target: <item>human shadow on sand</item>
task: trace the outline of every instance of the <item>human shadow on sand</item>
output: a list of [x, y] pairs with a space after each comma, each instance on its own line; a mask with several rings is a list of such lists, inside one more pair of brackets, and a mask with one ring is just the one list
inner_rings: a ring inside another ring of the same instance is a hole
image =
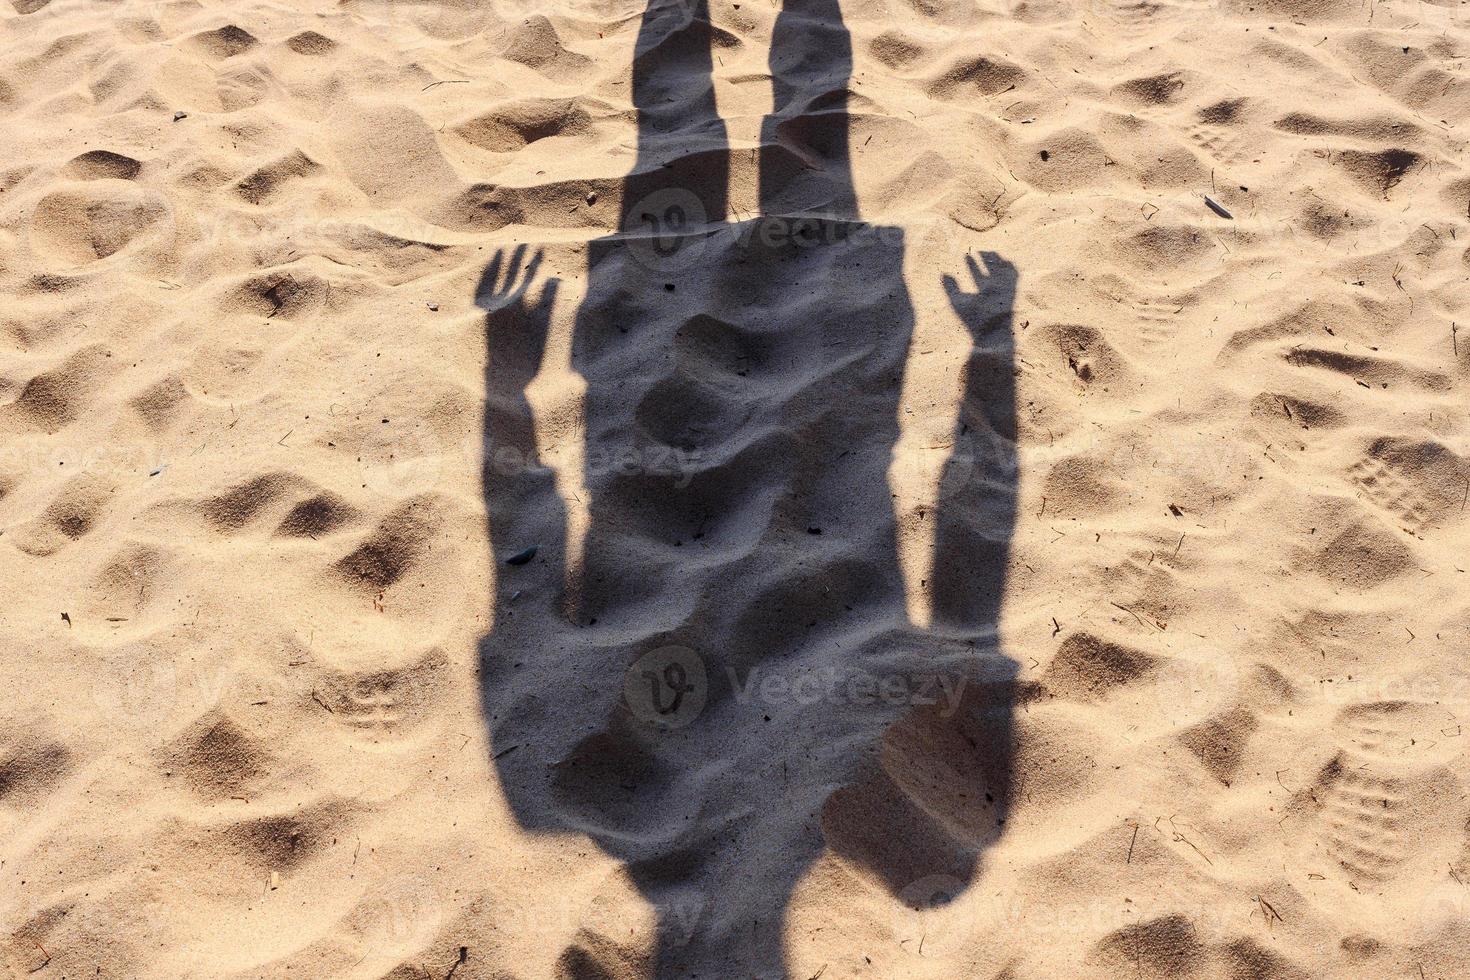
[[[657, 940], [643, 967], [656, 977], [789, 977], [785, 932], [789, 898], [813, 861], [825, 850], [911, 908], [946, 902], [977, 875], [984, 850], [1002, 833], [1010, 800], [1014, 664], [1000, 653], [996, 629], [1014, 520], [1017, 472], [1012, 317], [1017, 271], [993, 253], [944, 286], [972, 339], [956, 430], [934, 513], [935, 559], [923, 578], [933, 618], [920, 628], [907, 613], [889, 474], [899, 436], [899, 399], [916, 316], [903, 277], [904, 231], [860, 220], [848, 162], [851, 44], [835, 0], [787, 0], [776, 21], [770, 57], [775, 105], [758, 147], [760, 214], [736, 221], [726, 207], [732, 157], [711, 87], [712, 46], [721, 40], [704, 4], [653, 2], [642, 19], [633, 72], [639, 152], [624, 186], [619, 230], [588, 245], [587, 292], [573, 323], [570, 363], [583, 382], [579, 499], [565, 498], [539, 449], [527, 387], [543, 366], [558, 284], [540, 275], [540, 256], [522, 247], [494, 257], [475, 296], [486, 315], [484, 496], [498, 582], [481, 651], [481, 702], [504, 795], [525, 829], [587, 836], [622, 863], [657, 916]], [[566, 976], [605, 976], [593, 943], [567, 948], [558, 967]]]

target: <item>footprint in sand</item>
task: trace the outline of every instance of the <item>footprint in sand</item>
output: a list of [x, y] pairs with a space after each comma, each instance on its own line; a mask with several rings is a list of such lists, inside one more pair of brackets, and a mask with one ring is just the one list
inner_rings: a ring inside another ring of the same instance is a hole
[[1363, 457], [1347, 470], [1346, 476], [1374, 506], [1387, 513], [1392, 524], [1412, 534], [1417, 534], [1428, 521], [1429, 503], [1412, 483], [1390, 464], [1371, 457]]

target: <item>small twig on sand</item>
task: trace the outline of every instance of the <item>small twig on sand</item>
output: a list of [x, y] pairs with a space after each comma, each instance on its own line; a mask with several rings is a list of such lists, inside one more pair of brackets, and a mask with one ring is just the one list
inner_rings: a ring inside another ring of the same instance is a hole
[[30, 971], [34, 973], [48, 965], [52, 958], [49, 953], [39, 941], [33, 938], [33, 942], [42, 953], [45, 958], [43, 963], [36, 968]]
[[1132, 610], [1115, 602], [1110, 602], [1110, 604], [1119, 609], [1129, 613], [1131, 615], [1142, 625], [1146, 625], [1141, 617]]
[[1186, 843], [1200, 855], [1209, 865], [1213, 866], [1213, 862], [1191, 841], [1178, 831], [1172, 816], [1167, 820], [1170, 823], [1174, 841]]
[[1150, 626], [1163, 632], [1163, 628], [1156, 623], [1146, 621], [1130, 608], [1110, 601], [1110, 605], [1128, 613], [1132, 616], [1143, 626]]
[[1223, 206], [1207, 195], [1202, 195], [1205, 202], [1210, 209], [1219, 216], [1228, 220], [1233, 220], [1233, 215]]
[[1209, 865], [1213, 866], [1213, 862], [1191, 841], [1183, 835], [1175, 831], [1174, 834], [1174, 840], [1177, 842], [1182, 842], [1187, 844], [1199, 854]]

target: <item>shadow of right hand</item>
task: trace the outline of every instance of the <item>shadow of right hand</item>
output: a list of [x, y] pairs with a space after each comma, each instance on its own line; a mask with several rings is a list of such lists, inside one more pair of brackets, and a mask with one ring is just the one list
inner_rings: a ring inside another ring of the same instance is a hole
[[947, 274], [942, 279], [946, 293], [955, 312], [977, 339], [985, 330], [994, 313], [1003, 312], [1008, 315], [1014, 298], [1015, 268], [993, 252], [981, 252], [982, 265], [972, 255], [966, 254], [966, 263], [975, 287], [973, 292], [963, 289], [954, 277]]
[[527, 295], [545, 254], [539, 250], [527, 261], [527, 245], [521, 244], [508, 254], [506, 250], [499, 250], [488, 265], [475, 292], [475, 305], [486, 311], [487, 347], [491, 371], [518, 377], [523, 385], [538, 372], [545, 352], [551, 317], [560, 280], [554, 277], [546, 280], [535, 302], [528, 302]]

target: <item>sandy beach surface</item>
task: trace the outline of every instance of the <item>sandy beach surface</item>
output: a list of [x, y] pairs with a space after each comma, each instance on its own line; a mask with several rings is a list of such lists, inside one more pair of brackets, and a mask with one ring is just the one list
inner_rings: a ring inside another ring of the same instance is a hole
[[0, 975], [19, 978], [1118, 978], [1455, 978], [1470, 975], [1470, 114], [1470, 7], [1457, 0], [555, 0], [551, 1], [5, 0], [0, 28]]

